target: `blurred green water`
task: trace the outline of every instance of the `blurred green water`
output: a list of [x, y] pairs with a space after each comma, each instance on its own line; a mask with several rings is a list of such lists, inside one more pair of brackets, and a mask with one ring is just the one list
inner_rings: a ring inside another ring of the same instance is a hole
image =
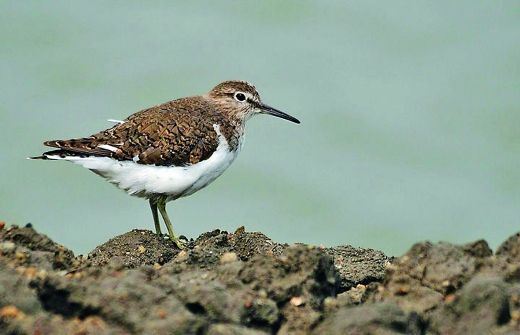
[[485, 237], [493, 246], [520, 229], [520, 1], [483, 2], [469, 1], [448, 2], [396, 1], [389, 3], [374, 1], [282, 1], [175, 2], [101, 1], [2, 1], [0, 9], [0, 220], [21, 224], [29, 222], [58, 241], [83, 253], [116, 234], [138, 227], [153, 229], [147, 202], [131, 198], [86, 170], [63, 162], [26, 161], [25, 157], [43, 152], [42, 140], [88, 135], [109, 126], [105, 119], [121, 119], [140, 109], [178, 97], [202, 93], [225, 79], [243, 79], [255, 83], [265, 101], [303, 120], [299, 126], [275, 118], [259, 117], [249, 122], [244, 150], [231, 168], [211, 186], [192, 196], [168, 205], [178, 231], [191, 237], [214, 228], [233, 230], [243, 224], [247, 230], [259, 230], [279, 241], [332, 245], [345, 243], [380, 249], [391, 254], [403, 253], [414, 241], [427, 239], [463, 242]]

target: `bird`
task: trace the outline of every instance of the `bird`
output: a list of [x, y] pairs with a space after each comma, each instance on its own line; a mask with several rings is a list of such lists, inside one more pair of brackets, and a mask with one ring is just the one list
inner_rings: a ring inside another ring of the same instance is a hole
[[222, 174], [233, 162], [243, 146], [246, 122], [256, 115], [265, 114], [277, 117], [299, 124], [298, 119], [262, 102], [261, 98], [254, 85], [245, 81], [237, 80], [229, 80], [218, 84], [206, 94], [176, 99], [139, 111], [122, 120], [108, 120], [116, 123], [112, 127], [89, 136], [63, 140], [50, 140], [42, 143], [52, 149], [29, 159], [54, 160], [62, 160], [74, 163], [90, 170], [131, 195], [149, 200], [156, 233], [162, 237], [159, 212], [164, 222], [170, 238], [180, 250], [185, 247], [185, 243], [175, 233], [166, 209], [167, 202], [188, 196], [207, 186]]

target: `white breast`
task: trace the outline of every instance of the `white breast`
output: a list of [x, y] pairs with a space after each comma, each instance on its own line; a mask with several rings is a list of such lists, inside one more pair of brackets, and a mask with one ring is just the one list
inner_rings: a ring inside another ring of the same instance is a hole
[[183, 167], [171, 167], [139, 164], [133, 161], [120, 161], [107, 157], [77, 157], [71, 156], [63, 158], [55, 156], [50, 156], [51, 159], [62, 159], [70, 161], [89, 169], [102, 176], [115, 185], [132, 195], [149, 198], [154, 194], [165, 194], [171, 200], [192, 194], [211, 183], [226, 170], [237, 156], [238, 151], [231, 151], [225, 138], [220, 131], [219, 125], [215, 124], [214, 128], [218, 135], [219, 143], [217, 149], [208, 159], [195, 164]]

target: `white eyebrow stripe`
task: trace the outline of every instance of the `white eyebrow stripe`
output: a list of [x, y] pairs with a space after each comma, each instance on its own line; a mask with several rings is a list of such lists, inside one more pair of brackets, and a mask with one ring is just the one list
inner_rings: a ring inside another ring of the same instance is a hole
[[113, 119], [107, 119], [107, 121], [114, 123], [122, 124], [126, 122], [125, 121]]

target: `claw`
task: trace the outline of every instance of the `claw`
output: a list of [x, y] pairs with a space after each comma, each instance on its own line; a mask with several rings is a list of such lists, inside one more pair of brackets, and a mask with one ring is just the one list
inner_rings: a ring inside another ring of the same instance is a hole
[[186, 248], [187, 247], [187, 243], [183, 241], [176, 237], [171, 237], [170, 235], [170, 238], [175, 245], [180, 249], [182, 250]]

